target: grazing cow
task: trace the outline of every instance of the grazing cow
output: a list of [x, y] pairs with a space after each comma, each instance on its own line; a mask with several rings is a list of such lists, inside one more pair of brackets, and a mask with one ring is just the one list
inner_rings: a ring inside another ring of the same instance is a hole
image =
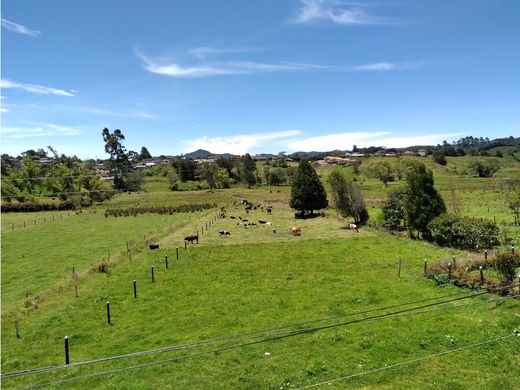
[[351, 223], [349, 226], [350, 229], [352, 230], [356, 230], [356, 232], [359, 232], [358, 227], [356, 224]]
[[198, 245], [198, 235], [189, 235], [184, 238], [184, 240], [190, 243], [193, 243], [195, 241]]
[[289, 229], [293, 235], [294, 236], [300, 236], [301, 234], [301, 228], [299, 227], [293, 227], [295, 226], [289, 228]]
[[159, 244], [157, 243], [151, 243], [148, 245], [150, 250], [158, 249], [159, 248]]
[[268, 221], [261, 220], [257, 221], [261, 224], [266, 224], [267, 222]]
[[219, 231], [220, 236], [230, 235], [230, 232], [225, 230], [221, 231]]
[[230, 219], [236, 219], [236, 217], [234, 216], [230, 216]]

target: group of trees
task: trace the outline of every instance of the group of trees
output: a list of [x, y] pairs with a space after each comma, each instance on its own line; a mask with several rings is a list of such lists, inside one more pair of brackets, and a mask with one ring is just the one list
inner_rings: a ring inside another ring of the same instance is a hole
[[[298, 211], [296, 217], [304, 217], [308, 214], [313, 215], [314, 210], [322, 209], [328, 207], [328, 201], [326, 192], [317, 173], [307, 159], [302, 159], [300, 162], [292, 182], [290, 202], [290, 207]], [[369, 217], [363, 197], [355, 183], [349, 180], [341, 168], [336, 168], [329, 174], [328, 179], [334, 202], [334, 206], [338, 213], [345, 217], [353, 217], [355, 224], [365, 224]]]
[[433, 173], [421, 163], [417, 162], [408, 165], [406, 172], [406, 186], [402, 189], [396, 190], [391, 193], [382, 208], [383, 225], [391, 230], [399, 230], [404, 224], [408, 227], [410, 236], [413, 237], [413, 228], [425, 238], [429, 238], [430, 234], [428, 227], [429, 222], [434, 218], [446, 211], [445, 203], [440, 195], [434, 187]]
[[[6, 155], [2, 155], [2, 201], [9, 202], [15, 200], [19, 202], [37, 202], [45, 198], [60, 201], [74, 200], [77, 205], [87, 205], [94, 201], [101, 201], [111, 196], [111, 192], [104, 187], [102, 182], [95, 172], [95, 164], [92, 160], [82, 161], [75, 157], [58, 156], [57, 152], [52, 154], [55, 156], [47, 160], [46, 153], [25, 153], [22, 160], [16, 160], [16, 164]], [[46, 158], [45, 164], [37, 162], [39, 158]]]

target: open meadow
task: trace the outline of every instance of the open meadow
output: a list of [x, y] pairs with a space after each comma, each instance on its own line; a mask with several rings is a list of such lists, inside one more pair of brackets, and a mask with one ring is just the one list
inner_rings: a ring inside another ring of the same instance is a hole
[[[288, 204], [290, 187], [234, 188], [224, 190], [169, 192], [163, 179], [148, 177], [145, 192], [119, 195], [105, 203], [80, 212], [2, 213], [2, 389], [45, 385], [51, 388], [188, 388], [293, 389], [320, 384], [327, 388], [516, 389], [520, 372], [519, 339], [512, 333], [520, 327], [520, 304], [517, 298], [440, 285], [424, 277], [424, 261], [466, 257], [470, 254], [387, 233], [368, 226], [355, 231], [330, 208], [310, 219], [296, 220]], [[434, 177], [449, 209], [453, 190], [464, 214], [511, 222], [511, 216], [501, 196], [507, 176], [484, 180], [437, 170]], [[105, 216], [105, 208], [216, 203], [216, 207], [202, 211], [164, 215], [151, 213], [134, 216]], [[360, 187], [367, 200], [371, 219], [376, 219], [381, 202], [398, 181], [385, 188], [374, 179], [363, 178]], [[259, 208], [246, 212], [239, 199], [274, 206], [271, 215]], [[71, 363], [65, 368], [64, 337], [68, 336]], [[200, 242], [185, 245], [183, 237], [198, 232]], [[520, 245], [519, 227], [509, 227], [508, 233]], [[302, 236], [292, 236], [289, 227], [301, 226]], [[148, 243], [159, 243], [160, 249], [149, 250]], [[218, 217], [221, 206], [226, 208], [225, 218]], [[15, 337], [15, 320], [19, 325], [19, 337]], [[512, 165], [513, 177], [520, 171]]]

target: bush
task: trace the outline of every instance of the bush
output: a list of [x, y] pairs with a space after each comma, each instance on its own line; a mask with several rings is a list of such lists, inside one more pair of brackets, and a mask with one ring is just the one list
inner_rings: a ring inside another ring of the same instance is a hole
[[446, 213], [432, 220], [428, 225], [431, 235], [431, 241], [441, 246], [448, 246], [461, 249], [472, 250], [479, 248], [491, 248], [499, 244], [498, 236], [499, 234], [499, 227], [492, 221], [468, 217], [463, 217], [453, 214]]
[[433, 155], [433, 160], [440, 165], [444, 166], [447, 165], [447, 160], [445, 156], [442, 152], [435, 152]]
[[491, 177], [500, 169], [500, 165], [498, 161], [494, 159], [489, 160], [485, 161], [480, 160], [474, 161], [471, 167], [475, 173], [479, 177], [487, 177], [485, 178]]
[[494, 260], [495, 266], [497, 271], [508, 281], [513, 281], [515, 277], [515, 271], [516, 267], [520, 266], [520, 255], [511, 253], [503, 253], [496, 256]]

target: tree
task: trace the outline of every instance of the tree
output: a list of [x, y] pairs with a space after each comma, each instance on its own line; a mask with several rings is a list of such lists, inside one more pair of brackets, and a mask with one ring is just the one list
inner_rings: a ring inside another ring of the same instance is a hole
[[132, 169], [126, 150], [122, 143], [125, 138], [121, 130], [117, 129], [111, 134], [108, 128], [104, 128], [102, 132], [103, 139], [105, 143], [105, 152], [110, 155], [109, 164], [110, 170], [114, 172], [114, 189], [126, 189], [125, 184], [125, 180]]
[[500, 163], [495, 159], [490, 159], [486, 161], [480, 160], [476, 160], [472, 163], [471, 167], [475, 173], [479, 177], [487, 177], [485, 178], [492, 177], [500, 168]]
[[393, 171], [392, 167], [389, 162], [383, 161], [377, 160], [379, 161], [373, 161], [364, 165], [363, 167], [365, 172], [367, 176], [372, 177], [378, 179], [383, 182], [385, 187], [388, 187], [388, 182], [393, 180]]
[[256, 168], [256, 165], [249, 154], [247, 154], [241, 158], [241, 177], [242, 181], [248, 185], [248, 188], [252, 188], [250, 187], [257, 183], [256, 177], [254, 173]]
[[310, 212], [312, 215], [314, 210], [319, 210], [328, 206], [327, 196], [324, 188], [316, 172], [307, 158], [303, 158], [299, 164], [292, 183], [290, 203], [290, 207], [298, 211], [300, 216], [304, 216], [306, 212]]
[[196, 163], [190, 159], [182, 159], [178, 160], [174, 160], [172, 164], [176, 169], [180, 179], [183, 182], [194, 180], [197, 167]]
[[141, 149], [139, 156], [140, 161], [141, 160], [145, 159], [149, 159], [153, 157], [152, 156], [148, 150], [144, 145]]
[[[428, 224], [432, 219], [446, 211], [446, 207], [442, 198], [434, 187], [433, 173], [421, 163], [417, 163], [410, 166], [407, 175], [407, 186], [405, 206], [408, 226], [411, 229], [417, 229], [426, 239], [429, 234]], [[410, 229], [410, 236], [413, 234]]]
[[433, 160], [438, 164], [443, 166], [447, 165], [447, 160], [444, 153], [440, 151], [438, 151], [433, 154]]
[[515, 221], [515, 225], [520, 225], [520, 185], [519, 185], [511, 191], [508, 195], [508, 205], [514, 217]]
[[344, 217], [350, 216], [354, 218], [355, 224], [364, 224], [368, 219], [368, 214], [364, 200], [358, 188], [354, 183], [349, 181], [343, 171], [339, 168], [333, 169], [328, 178], [336, 210]]
[[406, 216], [405, 204], [406, 196], [406, 191], [402, 190], [393, 190], [389, 195], [382, 207], [383, 221], [383, 226], [390, 230], [399, 230], [405, 220]]
[[216, 184], [216, 177], [218, 169], [216, 165], [207, 163], [203, 163], [199, 168], [199, 176], [205, 180], [206, 180], [211, 191], [215, 190]]

